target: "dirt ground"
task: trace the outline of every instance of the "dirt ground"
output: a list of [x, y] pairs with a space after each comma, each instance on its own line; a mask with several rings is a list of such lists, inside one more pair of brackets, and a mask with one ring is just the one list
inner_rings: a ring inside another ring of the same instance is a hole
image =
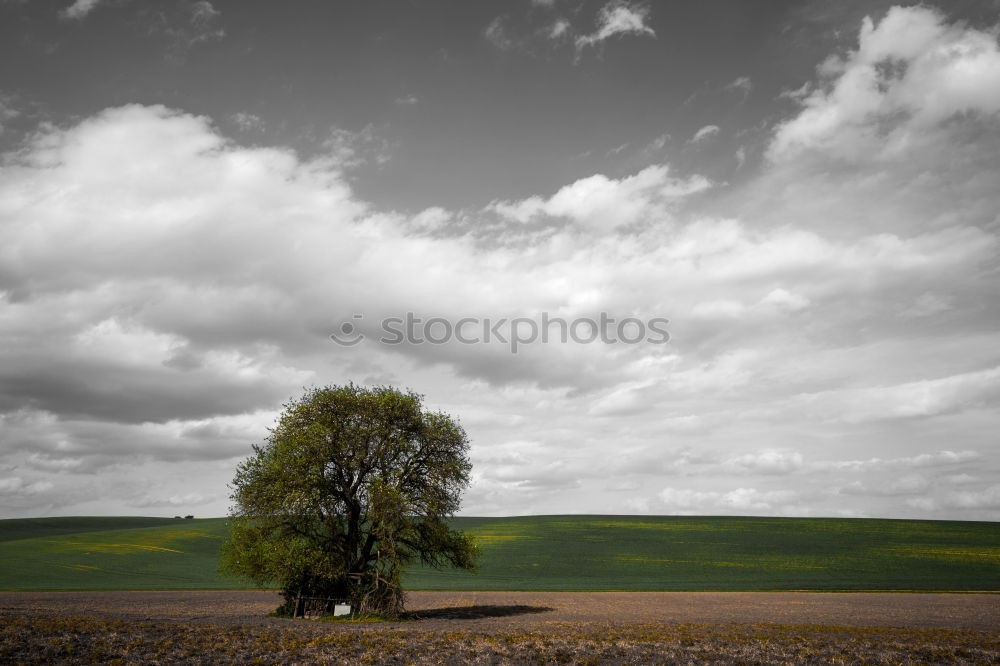
[[[451, 629], [473, 630], [526, 629], [561, 623], [615, 625], [662, 623], [772, 623], [788, 625], [827, 625], [861, 627], [946, 628], [1000, 632], [1000, 594], [843, 593], [775, 592], [410, 592], [406, 609], [415, 617], [406, 622], [379, 624], [424, 630]], [[0, 592], [0, 614], [54, 614], [104, 617], [128, 620], [180, 620], [222, 623], [287, 625], [287, 620], [266, 617], [281, 601], [274, 591], [78, 591], [74, 592]]]
[[324, 622], [266, 617], [280, 603], [277, 593], [257, 591], [224, 591], [88, 592], [0, 592], [0, 664], [312, 664], [316, 663], [369, 664], [747, 664], [1000, 664], [1000, 594], [623, 592], [411, 592], [406, 620], [398, 622]]

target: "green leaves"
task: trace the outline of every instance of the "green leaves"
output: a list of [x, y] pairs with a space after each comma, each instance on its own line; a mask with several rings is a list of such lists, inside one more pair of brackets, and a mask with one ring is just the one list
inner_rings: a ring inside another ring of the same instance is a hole
[[461, 494], [469, 483], [468, 439], [463, 428], [446, 413], [422, 411], [422, 396], [383, 386], [370, 388], [350, 385], [308, 389], [301, 399], [288, 403], [265, 444], [239, 466], [233, 483], [233, 536], [223, 549], [223, 569], [262, 584], [279, 582], [288, 600], [301, 593], [345, 596], [363, 603], [369, 612], [393, 615], [402, 611], [399, 573], [404, 565], [417, 560], [436, 566], [455, 566], [472, 570], [478, 550], [472, 539], [449, 529], [446, 522], [460, 506]]

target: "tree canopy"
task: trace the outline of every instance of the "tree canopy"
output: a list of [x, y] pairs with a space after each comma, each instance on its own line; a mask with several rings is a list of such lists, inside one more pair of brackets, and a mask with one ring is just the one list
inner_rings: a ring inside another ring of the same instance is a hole
[[445, 413], [424, 411], [421, 396], [389, 387], [368, 388], [351, 385], [309, 389], [301, 398], [287, 404], [265, 443], [239, 465], [232, 485], [231, 538], [223, 545], [222, 568], [263, 586], [279, 584], [285, 597], [284, 611], [293, 614], [299, 596], [347, 598], [359, 612], [398, 616], [404, 602], [400, 579], [403, 567], [418, 561], [434, 567], [453, 566], [472, 571], [478, 550], [471, 538], [449, 528], [449, 520], [460, 505], [461, 494], [469, 483], [468, 437], [459, 423]]

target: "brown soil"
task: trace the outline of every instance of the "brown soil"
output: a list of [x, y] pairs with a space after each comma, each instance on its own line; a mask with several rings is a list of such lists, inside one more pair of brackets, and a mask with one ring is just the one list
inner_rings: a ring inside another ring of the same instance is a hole
[[1000, 594], [790, 593], [676, 593], [412, 592], [407, 619], [399, 622], [322, 622], [271, 618], [265, 615], [280, 603], [274, 592], [229, 591], [89, 592], [0, 592], [0, 664], [321, 664], [545, 664], [568, 663], [611, 664], [818, 664], [841, 663], [900, 664], [1000, 664]]
[[[382, 628], [491, 631], [509, 629], [532, 629], [561, 624], [625, 625], [675, 623], [821, 625], [864, 627], [943, 628], [1000, 632], [1000, 594], [745, 592], [411, 592], [408, 596], [408, 621], [373, 625]], [[93, 616], [126, 620], [174, 620], [242, 624], [287, 625], [290, 621], [266, 617], [281, 601], [274, 591], [76, 591], [72, 592], [0, 592], [0, 615], [50, 615]], [[360, 627], [373, 626], [336, 624], [321, 627]]]

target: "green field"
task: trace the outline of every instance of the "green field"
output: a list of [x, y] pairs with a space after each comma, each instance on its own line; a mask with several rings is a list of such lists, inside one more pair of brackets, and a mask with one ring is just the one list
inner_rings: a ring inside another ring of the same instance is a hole
[[[476, 536], [484, 548], [480, 574], [412, 568], [403, 579], [406, 589], [483, 590], [1000, 590], [1000, 524], [984, 522], [780, 518], [611, 516], [534, 516], [511, 518], [457, 518], [455, 526]], [[236, 589], [246, 585], [216, 573], [218, 548], [226, 534], [226, 519], [101, 518], [0, 519], [0, 589]]]
[[[216, 573], [219, 547], [227, 532], [226, 519], [195, 520], [143, 518], [88, 518], [0, 520], [0, 589], [203, 589], [244, 587], [236, 581], [227, 581]], [[75, 521], [80, 529], [71, 531]]]

